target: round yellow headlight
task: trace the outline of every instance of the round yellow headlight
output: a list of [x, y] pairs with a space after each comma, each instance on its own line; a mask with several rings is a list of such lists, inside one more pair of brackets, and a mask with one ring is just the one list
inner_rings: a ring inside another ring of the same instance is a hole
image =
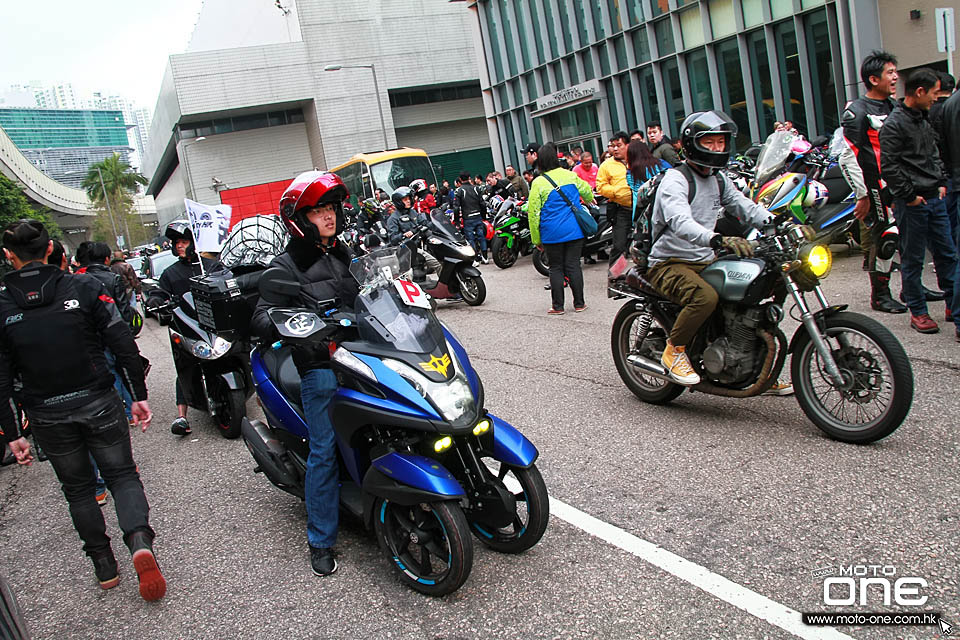
[[832, 255], [830, 250], [827, 246], [821, 245], [814, 245], [808, 252], [806, 258], [807, 265], [811, 273], [818, 278], [823, 278], [830, 272], [832, 265]]

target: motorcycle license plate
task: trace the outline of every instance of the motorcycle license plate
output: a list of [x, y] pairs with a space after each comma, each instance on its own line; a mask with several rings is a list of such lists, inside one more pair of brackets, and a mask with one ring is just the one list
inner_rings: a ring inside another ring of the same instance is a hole
[[430, 309], [430, 304], [426, 294], [417, 284], [411, 281], [400, 279], [396, 279], [394, 284], [403, 302], [407, 305], [426, 309]]

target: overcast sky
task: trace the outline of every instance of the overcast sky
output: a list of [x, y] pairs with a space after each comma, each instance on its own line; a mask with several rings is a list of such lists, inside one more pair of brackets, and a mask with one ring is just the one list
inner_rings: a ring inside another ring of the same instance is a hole
[[0, 90], [5, 90], [12, 84], [24, 84], [38, 81], [42, 86], [70, 82], [79, 91], [95, 91], [124, 96], [138, 105], [154, 110], [168, 55], [185, 51], [203, 0], [37, 0], [29, 3], [5, 3], [0, 36]]

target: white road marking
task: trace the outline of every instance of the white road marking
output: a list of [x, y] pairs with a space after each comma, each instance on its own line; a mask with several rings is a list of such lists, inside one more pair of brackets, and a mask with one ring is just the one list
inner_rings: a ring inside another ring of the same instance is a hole
[[[814, 640], [829, 639], [848, 639], [852, 637], [830, 627], [816, 627], [802, 624], [801, 613], [738, 584], [697, 564], [635, 536], [617, 527], [602, 521], [557, 499], [550, 497], [551, 514], [578, 528], [650, 563], [692, 585], [754, 616], [801, 638]], [[519, 491], [519, 483], [512, 489], [509, 476], [507, 485], [513, 491]]]

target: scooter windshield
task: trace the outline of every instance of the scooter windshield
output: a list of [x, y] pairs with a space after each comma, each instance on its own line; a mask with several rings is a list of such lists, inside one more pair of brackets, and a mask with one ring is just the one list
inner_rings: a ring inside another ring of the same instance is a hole
[[439, 235], [454, 243], [464, 243], [465, 239], [461, 232], [454, 227], [448, 217], [437, 209], [430, 214], [430, 229], [434, 234]]
[[362, 286], [354, 306], [360, 338], [372, 344], [388, 346], [399, 351], [418, 353], [431, 353], [446, 342], [441, 325], [434, 315], [424, 292], [406, 278], [410, 270], [410, 250], [405, 246], [382, 248], [354, 260], [350, 271]]
[[758, 155], [755, 173], [754, 185], [761, 186], [767, 183], [783, 166], [792, 151], [792, 145], [798, 136], [788, 131], [778, 131], [773, 133], [767, 138]]

